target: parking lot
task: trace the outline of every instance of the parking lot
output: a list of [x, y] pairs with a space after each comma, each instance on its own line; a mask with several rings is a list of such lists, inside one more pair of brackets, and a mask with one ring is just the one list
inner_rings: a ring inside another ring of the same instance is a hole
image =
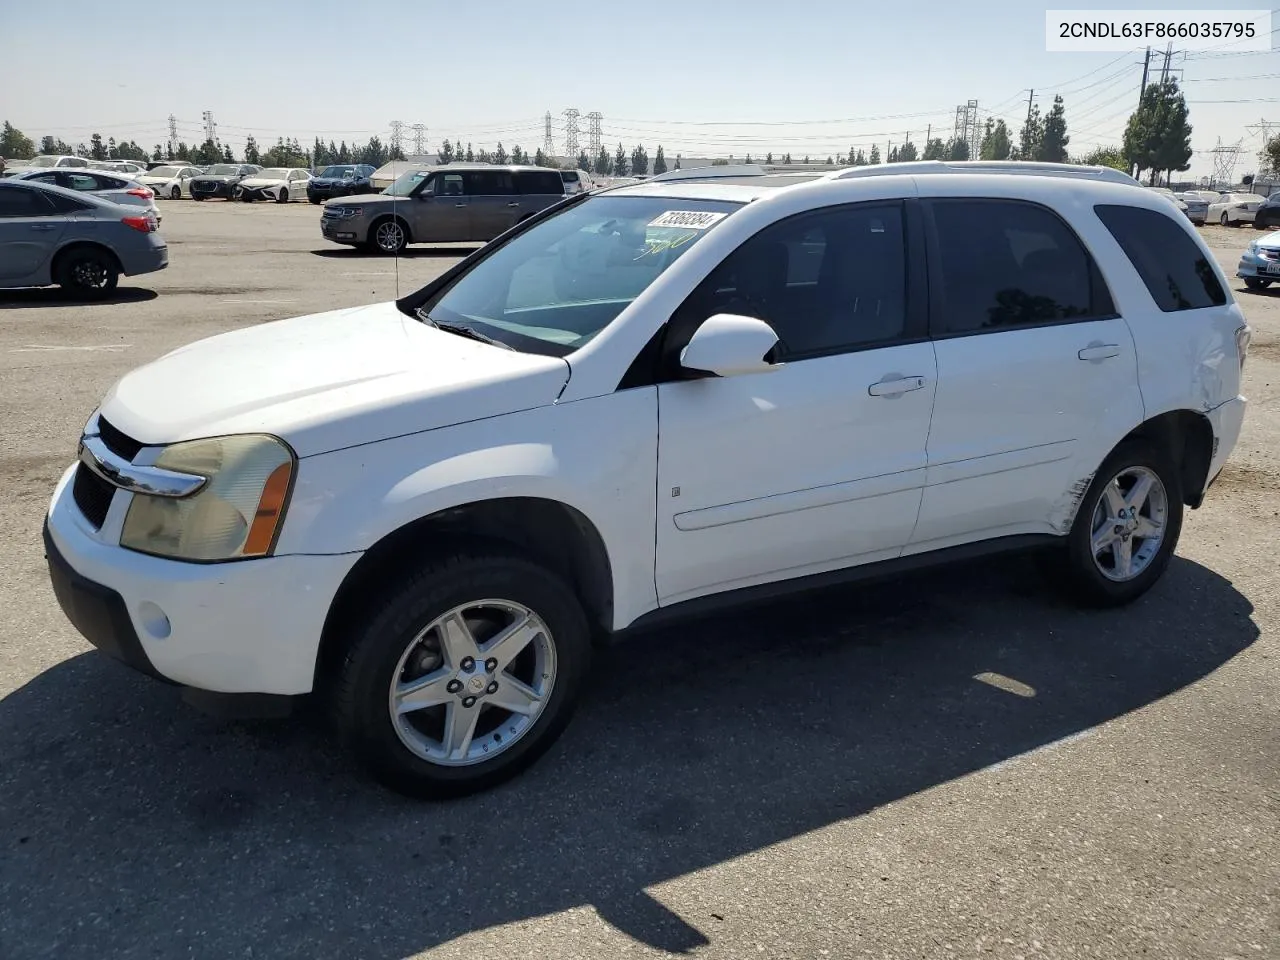
[[[445, 271], [468, 247], [412, 248], [398, 263], [324, 243], [313, 205], [162, 202], [162, 233], [171, 245], [169, 270], [127, 279], [105, 304], [71, 305], [55, 290], [0, 292], [1, 531], [11, 550], [0, 571], [6, 615], [0, 626], [0, 957], [404, 958], [434, 949], [442, 957], [619, 957], [690, 953], [710, 957], [1280, 957], [1280, 599], [1275, 562], [1280, 510], [1280, 285], [1258, 294], [1231, 283], [1255, 333], [1245, 374], [1251, 405], [1239, 446], [1203, 508], [1188, 515], [1177, 559], [1152, 593], [1120, 612], [1085, 613], [1063, 604], [1026, 562], [1008, 559], [933, 572], [673, 629], [603, 652], [584, 705], [563, 741], [529, 773], [491, 793], [448, 804], [415, 804], [372, 785], [308, 721], [238, 724], [206, 718], [180, 703], [177, 694], [93, 653], [63, 617], [49, 588], [39, 533], [44, 509], [90, 412], [117, 377], [183, 343], [262, 321], [389, 299]], [[1213, 227], [1203, 231], [1229, 276], [1254, 230]]]

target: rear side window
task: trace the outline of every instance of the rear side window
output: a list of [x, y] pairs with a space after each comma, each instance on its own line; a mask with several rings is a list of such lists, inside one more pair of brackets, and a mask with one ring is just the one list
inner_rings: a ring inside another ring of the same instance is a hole
[[934, 311], [935, 335], [957, 335], [1051, 323], [1078, 321], [1115, 316], [1114, 304], [1095, 264], [1071, 228], [1052, 211], [1026, 202], [986, 199], [934, 200], [930, 205], [936, 230], [941, 293]]
[[516, 193], [512, 175], [506, 172], [496, 171], [477, 171], [463, 173], [467, 194], [473, 196], [491, 196], [512, 195]]
[[1143, 281], [1156, 304], [1164, 313], [1225, 305], [1226, 293], [1206, 257], [1191, 237], [1170, 217], [1157, 211], [1122, 205], [1097, 205], [1095, 212], [1116, 240]]
[[553, 172], [522, 172], [515, 175], [517, 191], [522, 194], [563, 194], [563, 182], [560, 176]]
[[36, 190], [8, 187], [0, 188], [0, 218], [20, 218], [50, 216], [54, 211], [42, 192]]

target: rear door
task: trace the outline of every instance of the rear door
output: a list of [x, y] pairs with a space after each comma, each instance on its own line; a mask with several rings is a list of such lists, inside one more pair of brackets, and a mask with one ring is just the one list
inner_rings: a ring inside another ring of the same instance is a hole
[[66, 227], [67, 217], [58, 212], [42, 191], [14, 184], [0, 184], [0, 281], [14, 282], [42, 274]]
[[565, 186], [560, 174], [553, 171], [526, 171], [516, 174], [516, 183], [520, 194], [518, 214], [516, 221], [541, 210], [562, 199], [565, 194]]
[[474, 241], [488, 241], [499, 235], [515, 223], [519, 217], [520, 199], [515, 187], [514, 178], [510, 172], [498, 170], [464, 171], [463, 176], [469, 201], [469, 212], [470, 234], [466, 239]]
[[935, 344], [938, 371], [937, 399], [928, 442], [928, 473], [918, 523], [908, 552], [918, 552], [979, 539], [1030, 533], [1064, 533], [1080, 496], [1112, 446], [1144, 418], [1133, 340], [1094, 261], [1071, 227], [1048, 207], [1012, 199], [950, 198], [924, 201], [931, 238], [931, 331]]

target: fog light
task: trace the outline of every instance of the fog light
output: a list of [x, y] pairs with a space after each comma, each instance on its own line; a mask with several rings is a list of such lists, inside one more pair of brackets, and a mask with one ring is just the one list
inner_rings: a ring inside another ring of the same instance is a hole
[[171, 624], [168, 617], [160, 607], [151, 601], [145, 601], [138, 606], [138, 617], [147, 633], [153, 637], [162, 640], [168, 638], [171, 634]]

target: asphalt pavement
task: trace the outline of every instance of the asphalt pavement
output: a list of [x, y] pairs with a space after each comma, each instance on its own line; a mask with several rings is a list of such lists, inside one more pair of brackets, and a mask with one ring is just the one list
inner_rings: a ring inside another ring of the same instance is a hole
[[[418, 249], [396, 262], [338, 248], [321, 240], [314, 206], [162, 202], [172, 268], [124, 282], [111, 303], [70, 305], [56, 291], [0, 292], [0, 534], [10, 550], [0, 582], [0, 958], [163, 958], [644, 957], [686, 953], [704, 957], [1280, 958], [1280, 612], [1275, 561], [1280, 522], [1280, 288], [1257, 294], [1232, 285], [1256, 333], [1245, 376], [1251, 404], [1242, 441], [1204, 507], [1188, 516], [1177, 559], [1150, 595], [1121, 612], [1082, 612], [1065, 605], [1025, 561], [1003, 559], [835, 592], [646, 635], [600, 656], [585, 703], [563, 741], [529, 773], [491, 793], [451, 803], [416, 804], [374, 786], [306, 719], [244, 725], [202, 717], [164, 688], [92, 652], [57, 609], [45, 571], [39, 528], [49, 495], [97, 401], [120, 374], [196, 338], [276, 318], [389, 299], [441, 273], [467, 248]], [[1228, 272], [1254, 231], [1213, 227], [1204, 231]]]

